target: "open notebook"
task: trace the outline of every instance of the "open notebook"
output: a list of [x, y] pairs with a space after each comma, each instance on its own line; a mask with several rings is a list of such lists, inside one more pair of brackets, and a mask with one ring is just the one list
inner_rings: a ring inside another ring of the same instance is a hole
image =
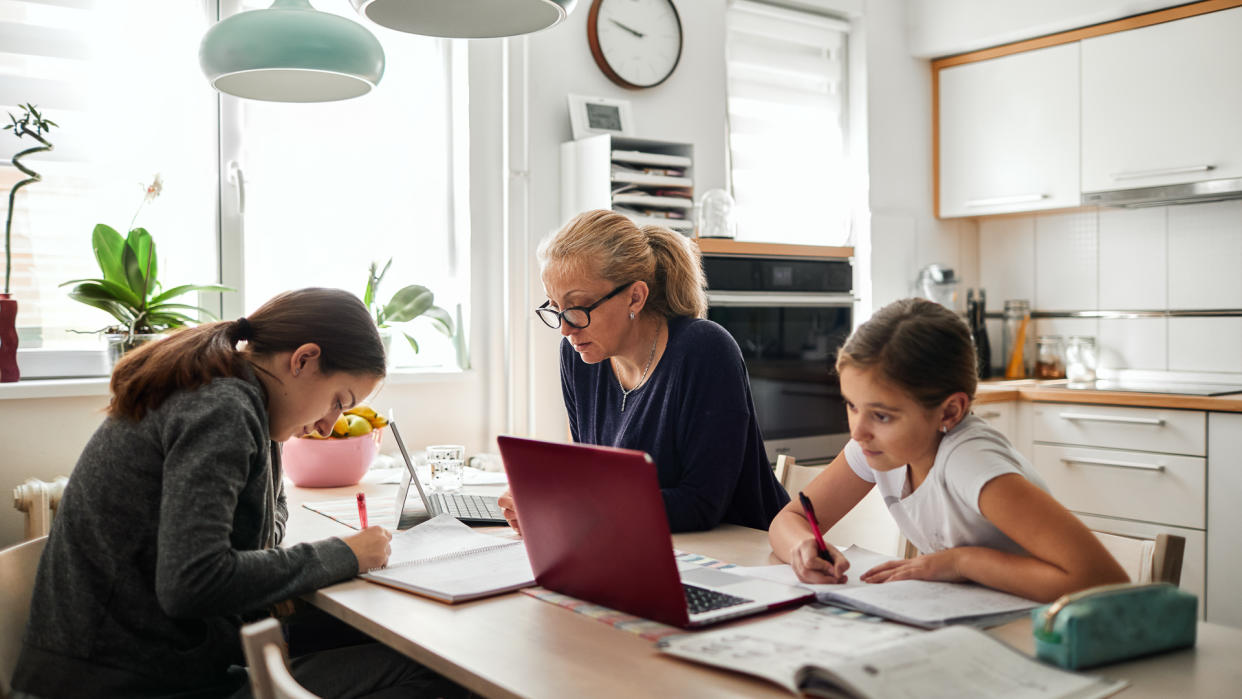
[[861, 575], [874, 566], [894, 558], [857, 546], [851, 546], [842, 551], [850, 563], [847, 583], [830, 585], [805, 584], [798, 581], [790, 565], [734, 568], [734, 572], [790, 584], [799, 584], [814, 591], [818, 600], [825, 603], [840, 605], [897, 621], [927, 628], [963, 623], [983, 627], [997, 625], [1025, 615], [1029, 610], [1039, 606], [1038, 602], [970, 583], [958, 583], [906, 580], [873, 584], [861, 582]]
[[1009, 697], [1025, 699], [1092, 699], [1109, 696], [1125, 687], [1126, 683], [1068, 672], [1042, 664], [977, 629], [959, 626], [924, 632], [893, 624], [876, 624], [845, 619], [811, 607], [804, 607], [790, 613], [749, 624], [661, 639], [661, 651], [684, 659], [762, 677], [796, 694], [823, 697]]
[[360, 577], [367, 580], [451, 603], [484, 597], [533, 585], [535, 581], [525, 549], [520, 540], [492, 536], [478, 532], [449, 515], [441, 514], [417, 526], [394, 534], [391, 544], [392, 550], [387, 567], [370, 570]]

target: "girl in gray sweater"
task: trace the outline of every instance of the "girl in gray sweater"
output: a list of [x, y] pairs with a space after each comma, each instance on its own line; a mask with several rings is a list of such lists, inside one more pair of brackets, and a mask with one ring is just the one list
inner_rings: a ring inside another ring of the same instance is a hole
[[[12, 685], [16, 691], [39, 697], [140, 696], [224, 696], [248, 694], [238, 627], [279, 603], [386, 563], [391, 534], [378, 525], [347, 537], [279, 548], [287, 516], [278, 443], [314, 430], [327, 435], [340, 413], [371, 394], [385, 375], [385, 355], [375, 325], [357, 297], [340, 290], [312, 288], [280, 294], [246, 318], [191, 327], [126, 355], [114, 369], [107, 417], [89, 441], [72, 473], [40, 563], [26, 635]], [[408, 696], [437, 678], [378, 643], [321, 652], [293, 664], [295, 676], [316, 694], [364, 696], [388, 685], [393, 693]]]

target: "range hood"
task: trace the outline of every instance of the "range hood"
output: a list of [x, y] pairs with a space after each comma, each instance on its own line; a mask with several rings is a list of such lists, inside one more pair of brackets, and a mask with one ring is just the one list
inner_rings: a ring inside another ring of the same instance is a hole
[[1231, 178], [1139, 188], [1083, 193], [1083, 205], [1092, 205], [1133, 208], [1164, 205], [1200, 203], [1233, 199], [1242, 199], [1242, 178]]

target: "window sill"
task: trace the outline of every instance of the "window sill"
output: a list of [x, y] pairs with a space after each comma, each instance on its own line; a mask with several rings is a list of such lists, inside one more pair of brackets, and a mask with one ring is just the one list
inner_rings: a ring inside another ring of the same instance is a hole
[[[87, 378], [42, 379], [21, 380], [17, 382], [0, 384], [0, 400], [108, 396], [109, 392], [110, 377], [102, 376]], [[416, 369], [405, 368], [390, 370], [383, 385], [409, 385], [427, 383], [445, 383], [469, 380], [475, 373], [471, 370]]]

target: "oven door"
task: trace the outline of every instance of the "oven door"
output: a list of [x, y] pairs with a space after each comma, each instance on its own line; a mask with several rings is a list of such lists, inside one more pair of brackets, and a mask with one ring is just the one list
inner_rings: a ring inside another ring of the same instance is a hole
[[738, 343], [747, 366], [757, 416], [770, 462], [780, 453], [794, 454], [802, 464], [824, 463], [835, 457], [849, 440], [849, 428], [835, 368], [836, 353], [852, 329], [854, 297], [844, 293], [804, 293], [709, 291], [709, 318], [724, 327]]

